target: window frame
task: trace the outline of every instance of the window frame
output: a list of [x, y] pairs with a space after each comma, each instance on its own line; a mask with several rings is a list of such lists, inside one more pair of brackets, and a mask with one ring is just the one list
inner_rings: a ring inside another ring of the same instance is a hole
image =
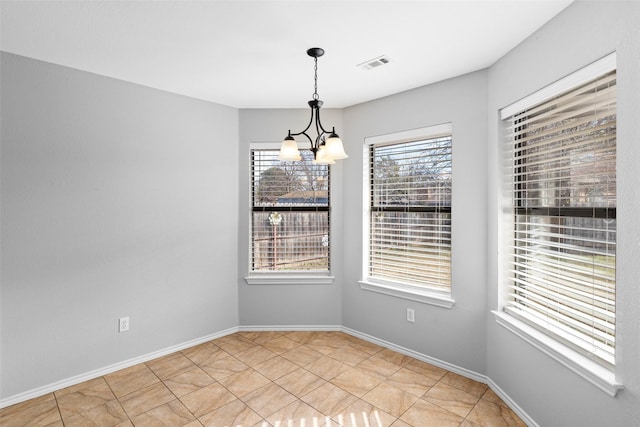
[[[589, 357], [546, 332], [519, 319], [508, 309], [509, 268], [505, 265], [501, 267], [503, 280], [501, 290], [498, 310], [492, 311], [497, 323], [582, 377], [612, 397], [625, 387], [615, 378], [615, 366], [609, 367]], [[616, 56], [615, 52], [575, 72], [500, 110], [500, 120], [505, 124], [508, 118], [561, 94], [579, 87], [609, 72], [616, 70]], [[504, 210], [509, 219], [505, 219], [511, 233], [515, 232], [516, 215], [518, 211], [528, 209], [520, 206], [514, 206], [512, 202], [509, 209]], [[504, 199], [510, 201], [519, 190], [517, 180], [512, 180], [512, 174], [505, 174], [505, 191], [509, 192]], [[503, 142], [506, 156], [512, 156], [518, 142], [505, 136]], [[575, 208], [571, 214], [581, 216], [587, 208]], [[505, 256], [513, 256], [515, 249], [505, 249]], [[541, 208], [551, 215], [558, 212], [554, 209]], [[601, 208], [599, 214], [606, 214], [606, 208]], [[518, 167], [511, 163], [511, 170]]]
[[[370, 222], [372, 205], [370, 171], [370, 151], [372, 146], [380, 146], [426, 140], [444, 136], [449, 136], [453, 142], [453, 127], [451, 122], [365, 138], [363, 146], [363, 214], [362, 268], [360, 284], [361, 289], [427, 304], [447, 309], [451, 309], [455, 303], [452, 294], [452, 287], [451, 280], [449, 290], [382, 279], [369, 276], [370, 230]], [[453, 146], [452, 148], [452, 178], [453, 176]], [[449, 264], [451, 269], [452, 254], [449, 256]], [[452, 206], [448, 206], [448, 212], [452, 213]], [[454, 247], [450, 239], [450, 250]]]
[[[253, 155], [254, 150], [272, 150], [277, 152], [280, 148], [280, 143], [274, 142], [252, 142], [249, 147], [249, 185], [248, 210], [249, 214], [248, 221], [248, 249], [247, 253], [248, 263], [248, 273], [244, 280], [251, 285], [323, 285], [332, 284], [336, 278], [332, 275], [332, 252], [331, 247], [333, 239], [329, 238], [328, 270], [277, 270], [273, 271], [259, 270], [253, 270], [253, 256], [252, 252], [253, 242], [253, 215], [257, 211], [265, 210], [254, 206]], [[319, 210], [327, 212], [329, 228], [329, 237], [332, 233], [331, 208], [331, 192], [332, 190], [331, 169], [329, 165], [327, 173], [329, 178], [328, 197], [328, 207]], [[309, 211], [308, 207], [301, 207], [300, 211]], [[289, 211], [297, 211], [294, 209], [286, 209]]]

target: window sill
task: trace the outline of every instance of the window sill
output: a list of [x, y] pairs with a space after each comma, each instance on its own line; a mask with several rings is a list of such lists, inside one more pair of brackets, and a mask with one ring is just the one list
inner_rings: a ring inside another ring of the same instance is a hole
[[398, 284], [384, 283], [376, 283], [363, 280], [359, 281], [361, 289], [379, 293], [432, 305], [449, 309], [453, 306], [455, 302], [448, 293], [440, 292], [433, 290]]
[[335, 281], [335, 277], [330, 275], [295, 273], [289, 274], [277, 273], [273, 274], [269, 273], [254, 273], [244, 278], [249, 285], [308, 285], [331, 284]]
[[573, 350], [552, 339], [543, 333], [528, 325], [501, 311], [492, 311], [496, 319], [497, 323], [565, 366], [612, 397], [615, 397], [618, 391], [625, 387], [615, 380], [615, 374], [611, 371]]

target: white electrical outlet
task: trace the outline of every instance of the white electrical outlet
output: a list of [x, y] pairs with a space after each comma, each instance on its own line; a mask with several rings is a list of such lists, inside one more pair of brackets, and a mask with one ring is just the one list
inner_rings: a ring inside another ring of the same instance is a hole
[[415, 322], [415, 314], [414, 309], [408, 308], [407, 309], [407, 321], [413, 323]]
[[127, 317], [125, 317], [119, 318], [119, 331], [120, 333], [124, 332], [129, 331], [130, 323], [128, 315]]

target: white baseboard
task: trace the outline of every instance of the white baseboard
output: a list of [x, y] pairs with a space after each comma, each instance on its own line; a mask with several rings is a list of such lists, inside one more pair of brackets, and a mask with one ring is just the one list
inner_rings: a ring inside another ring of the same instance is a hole
[[247, 332], [272, 331], [341, 331], [345, 328], [339, 325], [271, 325], [267, 326], [253, 325], [248, 325], [246, 326], [240, 326], [238, 331]]
[[501, 388], [485, 375], [480, 374], [475, 372], [423, 354], [374, 337], [346, 327], [342, 327], [342, 331], [348, 334], [403, 354], [468, 378], [488, 385], [505, 403], [530, 427], [539, 427], [537, 423], [510, 398]]
[[360, 332], [343, 326], [342, 331], [350, 335], [395, 351], [433, 365], [485, 384], [487, 383], [485, 376], [475, 372], [429, 356], [423, 354], [397, 345]]
[[0, 409], [9, 406], [31, 399], [74, 385], [93, 379], [160, 357], [179, 351], [237, 332], [240, 328], [234, 327], [222, 331], [159, 350], [114, 364], [85, 373], [24, 392], [6, 398], [0, 399]]
[[249, 325], [235, 327], [153, 352], [79, 375], [9, 397], [0, 400], [0, 408], [2, 408], [34, 398], [123, 369], [160, 357], [198, 345], [236, 332], [273, 331], [340, 331], [361, 339], [447, 370], [487, 385], [530, 427], [539, 427], [537, 423], [524, 411], [496, 384], [488, 377], [478, 373], [429, 356], [358, 331], [339, 325]]
[[530, 427], [539, 427], [539, 425], [521, 408], [496, 384], [489, 378], [487, 376], [487, 380], [486, 384], [499, 396], [507, 405], [512, 410]]

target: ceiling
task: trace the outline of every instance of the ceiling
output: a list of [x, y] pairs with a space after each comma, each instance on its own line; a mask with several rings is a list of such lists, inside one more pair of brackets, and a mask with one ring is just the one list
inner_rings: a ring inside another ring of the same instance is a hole
[[[4, 51], [238, 108], [304, 108], [313, 93], [313, 59], [306, 54], [307, 48], [319, 46], [327, 52], [318, 60], [318, 92], [326, 107], [342, 108], [489, 67], [572, 2], [567, 0], [437, 1], [268, 1], [198, 1], [190, 0], [156, 1], [2, 1], [0, 5], [0, 48]], [[391, 60], [388, 64], [365, 71], [356, 65], [385, 54]]]

